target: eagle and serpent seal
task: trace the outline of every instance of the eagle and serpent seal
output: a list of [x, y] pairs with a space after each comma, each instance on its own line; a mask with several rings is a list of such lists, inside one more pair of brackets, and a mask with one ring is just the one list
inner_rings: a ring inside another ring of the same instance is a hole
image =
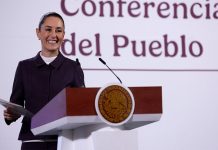
[[109, 125], [114, 126], [118, 126], [123, 124], [127, 122], [132, 116], [134, 110], [135, 104], [134, 98], [132, 93], [129, 88], [126, 87], [120, 84], [109, 84], [99, 90], [96, 96], [95, 103], [95, 108], [97, 113], [101, 120]]

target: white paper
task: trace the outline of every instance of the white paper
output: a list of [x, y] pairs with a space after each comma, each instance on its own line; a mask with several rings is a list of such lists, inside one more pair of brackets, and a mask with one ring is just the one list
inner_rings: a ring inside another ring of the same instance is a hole
[[10, 108], [12, 111], [16, 113], [24, 116], [31, 117], [32, 115], [32, 113], [27, 110], [22, 106], [14, 103], [9, 102], [0, 98], [0, 104], [6, 108]]

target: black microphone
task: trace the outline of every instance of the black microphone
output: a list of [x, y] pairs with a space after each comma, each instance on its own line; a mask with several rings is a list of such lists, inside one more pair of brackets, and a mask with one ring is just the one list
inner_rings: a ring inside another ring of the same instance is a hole
[[122, 82], [118, 76], [112, 71], [114, 70], [111, 70], [111, 69], [106, 63], [103, 59], [99, 58], [99, 62], [100, 61], [106, 66], [107, 66], [108, 69], [114, 74], [121, 84], [122, 84]]

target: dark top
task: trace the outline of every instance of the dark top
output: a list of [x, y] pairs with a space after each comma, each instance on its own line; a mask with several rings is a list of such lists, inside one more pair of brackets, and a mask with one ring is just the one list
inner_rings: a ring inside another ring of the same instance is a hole
[[[55, 60], [48, 65], [43, 61], [39, 53], [35, 57], [25, 60], [19, 62], [16, 72], [14, 80], [12, 92], [10, 100], [12, 102], [24, 106], [28, 110], [34, 114], [35, 114], [55, 96], [63, 89], [66, 87], [80, 87], [84, 85], [84, 75], [80, 65], [76, 63], [76, 62], [65, 57], [59, 52], [59, 54]], [[24, 117], [22, 121], [22, 125], [18, 140], [44, 139], [53, 139], [58, 137], [56, 136], [34, 136], [31, 131], [30, 128], [31, 123], [31, 119]], [[5, 121], [9, 124], [12, 122]]]

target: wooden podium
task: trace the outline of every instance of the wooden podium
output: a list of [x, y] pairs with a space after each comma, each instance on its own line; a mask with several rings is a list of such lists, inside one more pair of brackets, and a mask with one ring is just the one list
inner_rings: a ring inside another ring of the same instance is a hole
[[[121, 150], [122, 148], [126, 150], [131, 149], [137, 150], [137, 130], [128, 130], [130, 129], [134, 129], [138, 127], [146, 125], [146, 124], [160, 120], [162, 113], [162, 87], [129, 87], [134, 97], [135, 103], [135, 109], [132, 118], [125, 124], [118, 128], [110, 127], [102, 121], [98, 116], [95, 109], [95, 98], [97, 93], [100, 88], [65, 88], [37, 113], [33, 116], [31, 124], [31, 129], [34, 135], [59, 135], [58, 140], [58, 150], [84, 150], [99, 150], [103, 148], [105, 150], [113, 149], [117, 149]], [[125, 143], [126, 147], [119, 147], [123, 144]], [[79, 142], [81, 146], [76, 146], [75, 143], [78, 145]], [[114, 144], [110, 143], [114, 141]], [[108, 144], [108, 139], [110, 141]], [[83, 147], [86, 145], [88, 147]]]

